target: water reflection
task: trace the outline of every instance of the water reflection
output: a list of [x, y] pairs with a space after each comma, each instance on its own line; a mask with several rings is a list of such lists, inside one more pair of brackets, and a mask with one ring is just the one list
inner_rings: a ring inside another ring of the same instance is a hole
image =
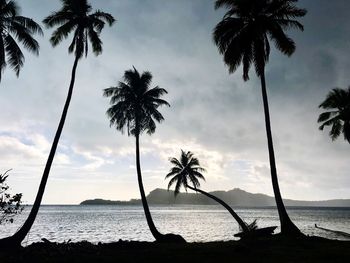
[[[142, 207], [134, 206], [43, 206], [40, 211], [31, 231], [23, 244], [29, 244], [45, 238], [51, 241], [63, 242], [68, 240], [75, 241], [87, 240], [91, 242], [111, 242], [121, 240], [134, 240], [153, 241], [144, 217]], [[234, 239], [233, 235], [239, 231], [237, 224], [226, 210], [222, 210], [220, 206], [156, 206], [151, 208], [154, 221], [160, 231], [164, 233], [172, 232], [182, 235], [188, 242], [200, 242], [226, 240]], [[317, 235], [329, 238], [345, 239], [345, 237], [338, 236], [315, 228], [314, 224], [327, 228], [350, 232], [350, 209], [314, 209], [304, 208], [302, 209], [289, 209], [290, 216], [293, 220], [304, 233], [310, 235]], [[279, 225], [277, 210], [272, 208], [246, 209], [235, 209], [248, 223], [257, 218], [259, 227]], [[0, 237], [5, 237], [15, 232], [24, 221], [29, 211], [29, 206], [22, 215], [17, 219], [15, 224], [0, 225]]]

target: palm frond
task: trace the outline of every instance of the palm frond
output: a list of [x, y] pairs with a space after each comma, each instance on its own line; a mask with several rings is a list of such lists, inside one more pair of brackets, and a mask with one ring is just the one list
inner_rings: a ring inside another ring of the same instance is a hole
[[215, 5], [215, 9], [223, 8], [227, 8], [234, 9], [236, 7], [235, 4], [236, 1], [234, 0], [216, 0]]
[[89, 27], [88, 31], [88, 35], [92, 46], [93, 51], [95, 55], [98, 55], [102, 53], [102, 42], [98, 34], [93, 28], [94, 27]]
[[1, 81], [2, 73], [2, 72], [5, 68], [7, 64], [6, 63], [5, 46], [3, 40], [2, 36], [1, 38], [0, 36], [0, 79]]
[[296, 48], [295, 42], [289, 37], [285, 34], [281, 26], [276, 23], [271, 25], [268, 28], [268, 33], [270, 37], [274, 42], [277, 49], [281, 51], [282, 53], [288, 55], [286, 56], [291, 56], [294, 52]]
[[247, 226], [249, 231], [252, 231], [258, 229], [257, 219], [254, 219], [252, 223], [248, 224], [246, 223]]
[[205, 177], [204, 176], [201, 172], [205, 172], [207, 170], [201, 167], [199, 168], [196, 169], [198, 170], [193, 171], [194, 176], [196, 176], [198, 178], [204, 180], [202, 181], [206, 181]]
[[319, 115], [318, 122], [323, 124], [318, 129], [323, 130], [325, 126], [332, 126], [329, 135], [333, 141], [338, 138], [341, 133], [343, 133], [345, 139], [350, 143], [349, 137], [350, 109], [350, 88], [346, 89], [334, 88], [327, 94], [326, 99], [318, 106], [329, 111], [324, 112]]
[[[203, 175], [198, 171], [203, 170], [204, 172], [204, 168], [200, 167], [199, 162], [190, 151], [186, 152], [182, 149], [181, 152], [180, 159], [173, 157], [169, 159], [170, 163], [174, 165], [169, 172], [165, 177], [165, 179], [172, 178], [168, 186], [168, 190], [176, 182], [175, 191], [175, 195], [177, 194], [181, 186], [185, 186], [185, 190], [188, 186], [188, 183], [192, 184], [194, 188], [200, 188], [200, 183], [198, 179], [205, 180]], [[192, 160], [196, 160], [192, 163], [198, 163], [198, 166], [191, 166], [190, 164]]]
[[217, 0], [215, 3], [215, 8], [226, 8], [227, 10], [222, 20], [216, 26], [213, 32], [213, 39], [219, 51], [223, 56], [225, 64], [228, 66], [230, 74], [235, 72], [240, 65], [243, 64], [243, 80], [249, 80], [249, 70], [252, 64], [254, 64], [257, 75], [261, 76], [264, 68], [269, 59], [270, 51], [270, 46], [267, 34], [274, 43], [277, 49], [289, 56], [295, 51], [295, 42], [282, 30], [293, 28], [303, 30], [303, 25], [295, 19], [303, 16], [307, 13], [305, 9], [301, 9], [295, 6], [295, 1], [287, 0]]
[[150, 106], [148, 110], [147, 110], [150, 117], [154, 119], [159, 123], [163, 121], [164, 119], [163, 115], [156, 109], [154, 108], [155, 106], [153, 105], [152, 109]]
[[[190, 172], [189, 172], [187, 177], [192, 184], [195, 189], [200, 188], [200, 183], [196, 176], [194, 175], [192, 171]], [[187, 186], [187, 183], [186, 184]]]
[[[143, 132], [146, 132], [150, 135], [154, 133], [156, 129], [156, 122], [160, 122], [164, 120], [163, 115], [159, 112], [158, 108], [163, 105], [169, 105], [166, 101], [159, 98], [162, 94], [167, 93], [166, 90], [156, 87], [152, 89], [149, 89], [152, 77], [151, 73], [146, 71], [140, 74], [134, 66], [133, 69], [124, 71], [123, 82], [119, 82], [117, 87], [108, 88], [104, 90], [104, 97], [110, 97], [110, 104], [112, 105], [107, 112], [108, 116], [114, 118], [112, 125], [115, 124], [119, 116], [124, 116], [128, 120], [122, 124], [131, 126], [127, 128], [131, 135], [139, 135]], [[123, 104], [123, 108], [119, 107]]]
[[258, 77], [261, 77], [264, 72], [265, 66], [268, 59], [266, 56], [264, 44], [264, 39], [256, 39], [253, 43], [253, 61], [256, 73]]
[[286, 30], [287, 29], [296, 29], [302, 31], [304, 31], [304, 27], [300, 22], [296, 20], [284, 19], [276, 19], [276, 21], [281, 27], [282, 28]]
[[177, 167], [172, 167], [169, 172], [165, 177], [165, 179], [166, 179], [175, 175], [179, 174], [179, 173], [183, 170]]
[[147, 133], [148, 134], [150, 135], [154, 133], [156, 129], [156, 125], [153, 119], [152, 118], [148, 118], [148, 120], [146, 124], [144, 129], [141, 130], [145, 130]]
[[171, 163], [177, 167], [182, 169], [183, 167], [179, 160], [174, 157], [169, 159], [170, 163]]
[[37, 23], [32, 19], [22, 16], [16, 16], [12, 19], [16, 22], [20, 24], [25, 28], [28, 29], [31, 34], [38, 34], [42, 36], [44, 35], [43, 31], [40, 25]]
[[57, 12], [53, 12], [48, 16], [44, 19], [43, 18], [43, 23], [45, 24], [47, 28], [51, 28], [56, 26], [60, 26], [69, 22], [73, 18], [73, 14], [71, 11], [61, 10]]
[[115, 94], [119, 91], [119, 88], [117, 87], [109, 87], [111, 88], [107, 88], [103, 90], [103, 96], [105, 97], [109, 97]]
[[[169, 181], [168, 186], [168, 188], [166, 189], [170, 190], [171, 186], [178, 181], [177, 180], [177, 179], [178, 178], [174, 177]], [[175, 195], [177, 194], [176, 192]]]
[[61, 43], [62, 40], [67, 38], [72, 31], [77, 29], [76, 21], [74, 20], [72, 20], [62, 25], [55, 30], [52, 34], [50, 41], [53, 47], [54, 47]]
[[337, 111], [332, 111], [328, 112], [325, 112], [320, 114], [318, 119], [317, 121], [318, 123], [326, 121], [337, 114], [339, 112]]
[[338, 138], [341, 133], [342, 129], [343, 129], [342, 126], [341, 121], [337, 119], [338, 120], [336, 120], [332, 123], [332, 127], [329, 133], [329, 135], [333, 141]]
[[349, 144], [350, 142], [350, 117], [346, 122], [345, 120], [342, 130], [342, 132], [344, 136], [344, 139], [348, 141]]
[[245, 48], [242, 61], [243, 65], [243, 77], [244, 81], [250, 80], [249, 79], [249, 72], [251, 65], [253, 61], [253, 49], [252, 44], [248, 44]]
[[285, 0], [283, 1], [272, 1], [274, 2], [281, 5], [273, 11], [269, 10], [272, 12], [272, 17], [276, 19], [285, 19], [289, 20], [302, 17], [306, 15], [307, 14], [307, 10], [302, 8], [297, 8], [294, 4], [298, 1]]
[[109, 24], [109, 26], [112, 26], [116, 21], [116, 20], [111, 14], [104, 12], [100, 10], [98, 10], [91, 15], [94, 19], [98, 20], [103, 21]]
[[20, 8], [19, 7], [15, 1], [3, 1], [2, 5], [1, 6], [0, 12], [1, 16], [6, 17], [12, 17], [10, 18], [17, 16], [19, 12]]
[[328, 93], [326, 98], [319, 106], [319, 108], [330, 109], [338, 108], [339, 109], [344, 108], [349, 104], [350, 92], [349, 90], [347, 91], [340, 88], [335, 88], [330, 92]]
[[[162, 96], [166, 94], [168, 94], [168, 92], [164, 89], [157, 86], [151, 89], [147, 90], [147, 92], [145, 92], [145, 96], [151, 97], [152, 98], [157, 99]], [[152, 80], [147, 77], [146, 79], [144, 75], [142, 75], [141, 82], [148, 86], [149, 85], [148, 83]]]
[[58, 26], [58, 27], [53, 33], [51, 40], [52, 45], [55, 46], [59, 44], [63, 39], [67, 38], [70, 33], [74, 30], [74, 36], [68, 48], [69, 53], [74, 52], [77, 58], [81, 58], [84, 54], [87, 56], [89, 48], [89, 41], [91, 42], [92, 50], [95, 55], [101, 54], [102, 50], [102, 42], [100, 38], [100, 34], [106, 22], [111, 27], [115, 20], [112, 15], [98, 10], [91, 14], [92, 8], [90, 4], [85, 0], [61, 0], [62, 8], [58, 11], [52, 13], [42, 21], [48, 28]]
[[39, 45], [37, 41], [33, 38], [31, 32], [21, 24], [14, 22], [9, 25], [7, 29], [9, 33], [13, 34], [16, 39], [20, 42], [21, 42], [24, 47], [29, 51], [37, 55], [38, 55], [39, 51]]
[[8, 55], [8, 64], [13, 68], [16, 73], [17, 76], [19, 76], [20, 70], [24, 63], [24, 56], [16, 42], [10, 35], [7, 35], [4, 40], [5, 40], [5, 50]]

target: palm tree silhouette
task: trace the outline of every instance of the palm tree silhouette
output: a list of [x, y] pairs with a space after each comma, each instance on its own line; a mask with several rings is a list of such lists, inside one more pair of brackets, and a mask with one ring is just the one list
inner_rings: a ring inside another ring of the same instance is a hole
[[168, 191], [174, 183], [175, 187], [174, 195], [177, 196], [180, 191], [181, 187], [184, 187], [187, 192], [187, 188], [200, 193], [214, 200], [220, 204], [225, 207], [238, 223], [243, 232], [249, 232], [250, 230], [249, 226], [241, 219], [231, 207], [222, 200], [211, 194], [199, 189], [200, 185], [199, 179], [206, 181], [202, 173], [206, 171], [200, 164], [198, 159], [190, 151], [186, 152], [181, 149], [181, 155], [179, 159], [175, 158], [170, 158], [170, 161], [173, 166], [165, 177], [165, 179], [170, 179], [168, 186]]
[[44, 35], [40, 26], [36, 22], [29, 18], [19, 15], [20, 8], [15, 1], [0, 0], [0, 32], [1, 30], [0, 39], [0, 81], [1, 83], [2, 73], [8, 64], [15, 72], [18, 77], [25, 60], [24, 55], [21, 50], [16, 41], [22, 44], [24, 48], [35, 55], [39, 55], [39, 44], [33, 37], [34, 34]]
[[140, 162], [140, 154], [139, 137], [144, 131], [150, 135], [154, 133], [156, 128], [156, 122], [162, 122], [164, 119], [162, 115], [157, 109], [161, 106], [170, 106], [168, 102], [160, 98], [160, 97], [168, 92], [164, 89], [158, 87], [150, 88], [152, 77], [151, 73], [147, 71], [140, 74], [134, 66], [133, 70], [126, 70], [123, 78], [124, 82], [119, 82], [117, 87], [106, 88], [103, 95], [110, 98], [110, 107], [106, 112], [110, 120], [110, 126], [115, 126], [117, 130], [122, 132], [126, 129], [129, 136], [135, 136], [136, 140], [136, 159], [137, 175], [140, 193], [143, 206], [147, 222], [151, 232], [157, 242], [186, 242], [180, 235], [168, 234], [164, 235], [159, 232], [155, 226], [149, 208], [143, 186]]
[[330, 136], [333, 141], [339, 137], [342, 132], [345, 140], [350, 143], [350, 87], [347, 89], [334, 88], [332, 91], [330, 91], [326, 98], [318, 107], [329, 111], [324, 112], [319, 115], [318, 122], [323, 124], [318, 129], [323, 130], [325, 126], [331, 126], [331, 129], [329, 133]]
[[303, 25], [295, 19], [302, 17], [306, 14], [306, 10], [295, 7], [295, 0], [217, 0], [215, 4], [216, 9], [223, 7], [228, 8], [228, 10], [221, 21], [216, 26], [213, 33], [213, 39], [229, 68], [229, 72], [232, 73], [237, 69], [240, 64], [243, 64], [243, 78], [246, 82], [249, 78], [249, 69], [253, 63], [257, 76], [260, 77], [265, 118], [272, 183], [277, 206], [281, 225], [281, 233], [293, 235], [300, 235], [300, 231], [293, 223], [290, 219], [284, 206], [279, 187], [274, 152], [270, 120], [268, 101], [265, 78], [265, 66], [269, 59], [270, 49], [269, 39], [273, 41], [277, 49], [286, 55], [291, 56], [295, 50], [296, 46], [293, 40], [285, 34], [284, 30], [292, 28], [303, 30]]
[[73, 40], [69, 47], [69, 53], [74, 52], [75, 56], [68, 93], [62, 114], [46, 164], [34, 204], [27, 219], [23, 225], [13, 236], [0, 240], [0, 246], [19, 246], [30, 230], [38, 213], [51, 167], [55, 154], [61, 133], [63, 129], [74, 87], [75, 78], [78, 61], [82, 58], [84, 53], [87, 57], [89, 41], [91, 42], [92, 50], [96, 56], [102, 52], [102, 42], [100, 38], [100, 34], [106, 22], [111, 26], [115, 20], [112, 15], [99, 11], [97, 11], [91, 14], [92, 8], [90, 4], [85, 0], [61, 0], [63, 6], [60, 10], [49, 15], [43, 22], [50, 28], [55, 26], [59, 26], [53, 33], [50, 42], [55, 47], [64, 39], [68, 37], [71, 32], [74, 32]]

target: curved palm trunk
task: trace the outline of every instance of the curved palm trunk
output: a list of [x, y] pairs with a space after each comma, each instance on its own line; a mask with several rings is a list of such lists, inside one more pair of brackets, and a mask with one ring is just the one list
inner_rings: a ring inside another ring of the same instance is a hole
[[277, 174], [273, 144], [271, 128], [268, 101], [265, 78], [265, 72], [263, 71], [261, 78], [262, 95], [265, 117], [266, 130], [268, 145], [269, 156], [271, 175], [273, 189], [277, 207], [280, 220], [281, 228], [281, 233], [285, 234], [294, 235], [300, 235], [301, 233], [297, 226], [293, 223], [289, 217], [284, 205], [280, 192]]
[[157, 241], [161, 241], [163, 235], [157, 230], [154, 224], [149, 208], [144, 190], [142, 179], [141, 169], [140, 165], [140, 161], [139, 140], [139, 135], [136, 135], [136, 164], [138, 180], [139, 188], [141, 196], [142, 203], [148, 225], [152, 234]]
[[220, 204], [224, 207], [225, 207], [238, 223], [241, 228], [242, 228], [243, 232], [248, 232], [249, 230], [246, 224], [234, 211], [231, 207], [222, 200], [217, 197], [206, 192], [200, 189], [192, 187], [188, 185], [185, 186], [192, 190], [200, 193], [214, 200]]
[[76, 70], [78, 63], [79, 58], [76, 56], [74, 63], [72, 71], [71, 80], [66, 101], [64, 107], [58, 127], [54, 139], [53, 143], [51, 147], [49, 155], [42, 177], [36, 198], [29, 215], [27, 219], [23, 225], [14, 235], [0, 240], [0, 249], [4, 247], [12, 247], [19, 246], [29, 232], [34, 222], [40, 207], [41, 203], [44, 193], [50, 170], [55, 154], [64, 125], [67, 114], [73, 91], [74, 84], [75, 80]]

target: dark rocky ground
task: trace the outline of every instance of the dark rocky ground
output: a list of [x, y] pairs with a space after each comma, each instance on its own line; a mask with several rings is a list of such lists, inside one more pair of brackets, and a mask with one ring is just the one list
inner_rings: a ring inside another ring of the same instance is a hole
[[121, 241], [114, 243], [106, 243], [92, 244], [88, 242], [68, 243], [35, 243], [26, 247], [13, 250], [0, 251], [0, 263], [15, 262], [75, 262], [79, 263], [90, 262], [168, 262], [247, 262], [349, 262], [350, 256], [350, 242], [330, 240], [313, 237], [308, 237], [300, 239], [289, 239], [276, 235], [271, 237], [254, 240], [222, 242], [197, 243], [177, 244], [161, 244], [153, 242], [137, 242]]

